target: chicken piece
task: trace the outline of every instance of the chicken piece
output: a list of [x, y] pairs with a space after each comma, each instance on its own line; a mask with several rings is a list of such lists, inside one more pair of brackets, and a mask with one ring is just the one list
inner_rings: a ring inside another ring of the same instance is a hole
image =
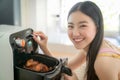
[[38, 72], [42, 70], [42, 68], [41, 63], [38, 64], [33, 67], [34, 72], [35, 71], [39, 71]]
[[42, 65], [41, 64], [42, 68], [41, 72], [45, 72], [49, 71], [49, 69], [46, 65], [41, 63]]
[[28, 59], [30, 60], [27, 60], [26, 65], [25, 64], [24, 68], [35, 71], [40, 72], [46, 72], [52, 69], [50, 68], [48, 68], [48, 66], [44, 64], [39, 62], [32, 59]]
[[36, 65], [40, 62], [36, 61], [32, 60], [34, 59], [29, 59], [26, 63], [26, 67], [30, 67], [31, 66]]
[[32, 65], [33, 63], [33, 59], [29, 59], [28, 61], [27, 59], [26, 66], [27, 67], [28, 67]]

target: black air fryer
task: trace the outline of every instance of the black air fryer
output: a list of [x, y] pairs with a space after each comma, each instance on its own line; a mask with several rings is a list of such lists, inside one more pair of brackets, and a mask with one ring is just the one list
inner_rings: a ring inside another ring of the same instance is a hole
[[[60, 80], [62, 75], [62, 73], [63, 73], [67, 74], [71, 76], [72, 74], [70, 69], [66, 67], [66, 65], [67, 59], [59, 59], [45, 55], [41, 54], [38, 53], [38, 45], [34, 40], [32, 37], [33, 30], [29, 28], [12, 34], [10, 36], [10, 43], [13, 51], [13, 55], [14, 69], [14, 80]], [[30, 68], [26, 68], [26, 63], [27, 65], [28, 60], [30, 60], [30, 59], [45, 65], [47, 66], [48, 71], [37, 71]]]

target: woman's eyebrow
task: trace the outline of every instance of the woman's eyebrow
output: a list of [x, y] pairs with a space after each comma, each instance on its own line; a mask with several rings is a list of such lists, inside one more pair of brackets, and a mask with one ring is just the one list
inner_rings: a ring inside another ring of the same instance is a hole
[[81, 24], [84, 23], [89, 23], [86, 21], [81, 21], [77, 23]]
[[72, 22], [68, 22], [68, 24], [74, 24]]
[[[86, 21], [82, 21], [78, 22], [78, 24], [87, 23], [89, 22]], [[75, 23], [69, 22], [67, 23], [73, 25]]]

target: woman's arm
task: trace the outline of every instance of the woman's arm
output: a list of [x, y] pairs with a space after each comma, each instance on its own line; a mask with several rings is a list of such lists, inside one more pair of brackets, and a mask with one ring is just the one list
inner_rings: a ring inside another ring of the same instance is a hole
[[94, 64], [95, 70], [97, 75], [100, 80], [118, 80], [118, 75], [120, 68], [119, 70], [120, 66], [119, 68], [120, 64], [118, 60], [120, 60], [115, 58], [110, 57], [106, 57], [102, 56], [104, 57], [98, 57], [95, 62], [95, 66]]
[[86, 60], [86, 53], [85, 52], [81, 50], [80, 53], [76, 54], [74, 58], [69, 61], [68, 62], [68, 66], [73, 70], [74, 70], [81, 66]]

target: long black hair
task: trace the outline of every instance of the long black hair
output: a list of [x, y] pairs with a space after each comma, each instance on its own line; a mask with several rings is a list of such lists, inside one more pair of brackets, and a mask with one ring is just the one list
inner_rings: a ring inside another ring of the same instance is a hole
[[90, 17], [94, 22], [97, 28], [97, 32], [94, 39], [93, 40], [90, 44], [88, 52], [86, 57], [88, 58], [86, 58], [87, 60], [86, 76], [87, 80], [99, 80], [95, 72], [94, 65], [96, 58], [100, 48], [101, 44], [103, 40], [104, 31], [103, 28], [103, 23], [104, 25], [103, 21], [103, 17], [101, 11], [98, 6], [94, 3], [90, 1], [86, 1], [84, 2], [79, 2], [73, 6], [68, 14], [68, 18], [70, 15], [70, 14], [76, 11], [80, 11]]

